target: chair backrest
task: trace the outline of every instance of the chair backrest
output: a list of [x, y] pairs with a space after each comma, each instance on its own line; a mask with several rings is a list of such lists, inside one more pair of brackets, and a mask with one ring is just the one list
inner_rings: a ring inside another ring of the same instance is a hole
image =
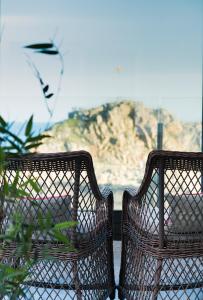
[[[21, 189], [29, 195], [16, 197], [15, 202], [4, 201], [3, 206], [5, 213], [5, 219], [1, 230], [5, 231], [10, 221], [11, 215], [17, 210], [24, 218], [26, 223], [32, 222], [36, 223], [39, 215], [43, 216], [49, 214], [53, 223], [58, 223], [68, 221], [77, 221], [77, 226], [69, 231], [72, 243], [77, 246], [77, 234], [83, 235], [92, 232], [95, 228], [98, 216], [97, 213], [97, 208], [102, 197], [98, 188], [96, 180], [91, 156], [88, 152], [82, 151], [77, 152], [45, 154], [34, 154], [24, 155], [17, 157], [12, 157], [7, 160], [7, 166], [5, 174], [5, 178], [10, 185], [18, 175], [18, 188], [23, 188]], [[36, 183], [40, 191], [36, 191], [33, 184], [26, 184], [30, 179]], [[48, 238], [40, 234], [39, 240]], [[100, 214], [100, 220], [106, 217]], [[102, 209], [103, 214], [106, 213], [105, 209]]]
[[159, 236], [160, 246], [163, 247], [165, 239], [173, 237], [180, 240], [187, 239], [191, 240], [191, 237], [198, 240], [203, 234], [203, 189], [202, 185], [203, 159], [203, 153], [176, 152], [172, 151], [152, 151], [149, 156], [147, 162], [146, 170], [143, 182], [137, 194], [137, 198], [139, 205], [136, 206], [136, 213], [139, 224], [148, 234], [156, 234]]

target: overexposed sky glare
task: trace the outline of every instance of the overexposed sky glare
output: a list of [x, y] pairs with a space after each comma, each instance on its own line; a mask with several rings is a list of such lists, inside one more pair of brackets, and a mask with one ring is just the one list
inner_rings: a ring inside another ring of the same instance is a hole
[[54, 92], [58, 78], [59, 64], [57, 57], [45, 56], [27, 51], [22, 47], [28, 44], [40, 42], [46, 42], [55, 35], [54, 40], [64, 54], [65, 70], [61, 90], [56, 107], [53, 120], [57, 121], [66, 118], [69, 111], [76, 107], [90, 107], [118, 99], [131, 99], [142, 101], [147, 105], [155, 108], [162, 106], [168, 109], [181, 119], [191, 121], [201, 120], [202, 44], [202, 0], [72, 0], [1, 0], [1, 27], [3, 31], [0, 56], [0, 88], [1, 114], [10, 120], [24, 121], [34, 112], [36, 121], [47, 121], [48, 117], [40, 87], [26, 61], [25, 53], [29, 54], [39, 69], [42, 76]]

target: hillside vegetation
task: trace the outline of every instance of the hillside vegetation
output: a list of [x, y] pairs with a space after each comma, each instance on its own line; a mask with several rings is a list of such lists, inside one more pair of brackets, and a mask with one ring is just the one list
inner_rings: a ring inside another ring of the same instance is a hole
[[[131, 184], [136, 185], [140, 183], [143, 175], [146, 159], [148, 154], [151, 150], [156, 148], [157, 130], [157, 110], [146, 107], [143, 103], [130, 101], [122, 101], [118, 102], [105, 104], [98, 107], [86, 110], [80, 110], [70, 113], [68, 119], [62, 122], [55, 124], [48, 132], [52, 138], [46, 140], [44, 144], [38, 148], [40, 152], [70, 151], [83, 149], [88, 151], [92, 154], [98, 180], [100, 184], [111, 183], [114, 185], [127, 185]], [[172, 114], [165, 110], [161, 110], [159, 114], [164, 121], [164, 149], [177, 150], [198, 151], [200, 138], [200, 123], [184, 123], [175, 118]]]

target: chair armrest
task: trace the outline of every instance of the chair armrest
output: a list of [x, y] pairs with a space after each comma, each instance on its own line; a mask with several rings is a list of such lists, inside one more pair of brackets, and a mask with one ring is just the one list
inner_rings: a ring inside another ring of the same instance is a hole
[[[131, 187], [129, 187], [125, 189], [123, 195], [123, 200], [122, 207], [123, 205], [122, 220], [122, 225], [123, 229], [121, 230], [124, 230], [124, 228], [127, 224], [131, 223], [132, 214], [133, 216], [135, 211], [136, 213], [136, 207], [138, 204], [138, 200], [137, 195], [138, 197], [137, 190], [138, 189]], [[129, 210], [131, 211], [130, 216], [129, 215]], [[135, 212], [135, 216], [136, 218], [136, 214]]]
[[135, 197], [137, 194], [137, 189], [133, 187], [128, 187], [124, 190], [125, 191], [123, 192], [128, 194], [128, 197]]
[[104, 186], [100, 191], [103, 199], [107, 200], [110, 196], [112, 193], [111, 189], [107, 186]]
[[99, 206], [102, 205], [100, 206], [104, 205], [106, 207], [108, 215], [108, 219], [112, 217], [111, 214], [112, 216], [113, 210], [113, 193], [109, 187], [110, 186], [106, 186], [101, 189], [101, 192], [102, 200], [99, 205]]
[[129, 206], [129, 201], [134, 200], [132, 201], [136, 201], [137, 191], [137, 189], [132, 187], [128, 187], [124, 190], [123, 195], [123, 214], [127, 208], [128, 204]]
[[[104, 225], [104, 223], [108, 224], [112, 224], [113, 212], [113, 194], [111, 190], [108, 186], [106, 186], [99, 190], [101, 195], [100, 201], [97, 202], [96, 215], [96, 227], [99, 227]], [[112, 226], [113, 225], [109, 226], [112, 227]]]

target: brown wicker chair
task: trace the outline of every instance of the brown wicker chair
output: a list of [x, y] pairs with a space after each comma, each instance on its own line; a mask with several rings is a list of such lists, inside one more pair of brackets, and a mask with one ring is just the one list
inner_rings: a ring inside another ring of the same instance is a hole
[[[30, 270], [29, 275], [23, 283], [26, 293], [26, 299], [45, 299], [54, 300], [75, 299], [79, 300], [84, 299], [106, 299], [109, 295], [110, 299], [114, 299], [114, 292], [115, 286], [114, 279], [112, 233], [112, 221], [113, 197], [112, 192], [106, 189], [102, 194], [97, 185], [91, 155], [83, 150], [78, 152], [47, 154], [34, 154], [8, 159], [6, 174], [8, 182], [12, 182], [17, 170], [19, 173], [19, 178], [21, 183], [31, 176], [35, 178], [40, 188], [39, 193], [32, 189], [27, 187], [30, 199], [18, 199], [18, 204], [4, 204], [4, 214], [5, 216], [2, 227], [2, 232], [4, 232], [8, 226], [11, 216], [16, 209], [25, 216], [25, 222], [36, 221], [36, 217], [39, 212], [46, 214], [49, 212], [54, 223], [64, 222], [70, 220], [78, 222], [76, 227], [69, 229], [65, 229], [67, 234], [75, 249], [67, 252], [64, 251], [64, 245], [47, 235], [37, 231], [34, 234], [33, 239], [34, 245], [31, 254], [37, 256], [38, 261]], [[14, 254], [15, 248], [15, 244], [5, 249], [1, 262], [8, 263], [12, 265], [23, 265], [23, 261], [16, 262]], [[45, 258], [43, 252], [46, 249], [53, 259]], [[31, 205], [29, 200], [35, 201], [38, 205]]]
[[123, 199], [122, 244], [122, 254], [120, 274], [119, 295], [119, 299], [158, 300], [177, 300], [184, 299], [197, 300], [203, 299], [203, 204], [202, 183], [203, 161], [203, 153], [189, 153], [166, 151], [154, 151], [149, 154], [144, 178], [140, 188], [136, 193], [131, 190], [124, 192]]

